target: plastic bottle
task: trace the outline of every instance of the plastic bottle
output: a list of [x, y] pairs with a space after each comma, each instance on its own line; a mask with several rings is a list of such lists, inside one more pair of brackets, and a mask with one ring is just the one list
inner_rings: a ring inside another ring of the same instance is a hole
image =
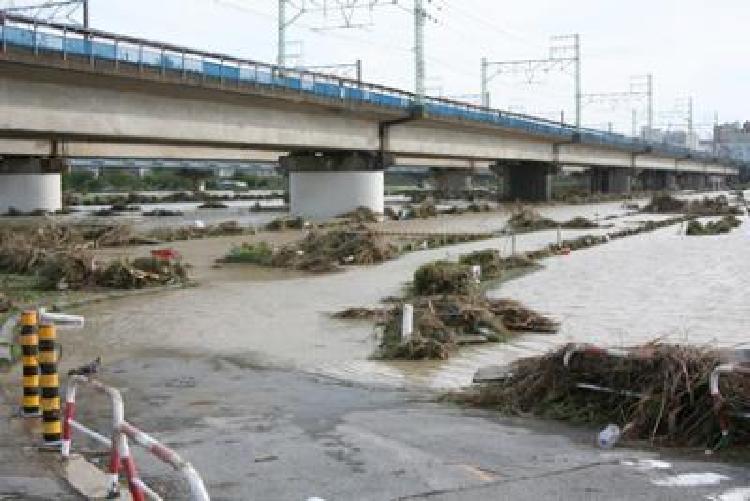
[[621, 431], [620, 427], [615, 424], [610, 424], [602, 430], [598, 435], [597, 440], [597, 444], [600, 448], [607, 449], [611, 449], [618, 441], [621, 435]]

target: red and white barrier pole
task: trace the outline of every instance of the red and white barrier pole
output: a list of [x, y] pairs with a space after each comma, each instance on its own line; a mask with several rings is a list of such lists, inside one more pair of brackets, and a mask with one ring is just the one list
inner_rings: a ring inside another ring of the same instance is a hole
[[62, 456], [65, 460], [69, 457], [71, 448], [72, 436], [72, 422], [75, 416], [75, 411], [76, 385], [71, 377], [66, 390], [65, 406], [63, 420], [63, 430], [61, 450]]
[[187, 480], [191, 494], [191, 500], [196, 501], [210, 501], [209, 495], [201, 478], [191, 464], [183, 459], [173, 450], [165, 446], [148, 434], [136, 428], [129, 423], [123, 422], [121, 431], [139, 445], [143, 447], [156, 457], [181, 473], [183, 477]]
[[[176, 452], [165, 446], [149, 435], [139, 430], [124, 420], [124, 406], [120, 391], [85, 376], [76, 375], [69, 378], [66, 396], [66, 405], [63, 426], [63, 458], [69, 457], [71, 449], [73, 428], [80, 431], [110, 448], [110, 458], [108, 472], [108, 496], [119, 496], [119, 478], [121, 471], [125, 474], [131, 496], [134, 501], [144, 501], [144, 495], [154, 501], [162, 501], [161, 497], [146, 485], [139, 477], [135, 463], [130, 453], [128, 438], [147, 449], [152, 454], [179, 472], [188, 483], [192, 501], [211, 501], [200, 476], [190, 463], [181, 458]], [[76, 389], [78, 383], [87, 383], [98, 391], [108, 395], [112, 403], [112, 427], [114, 431], [112, 440], [75, 421], [75, 409]]]

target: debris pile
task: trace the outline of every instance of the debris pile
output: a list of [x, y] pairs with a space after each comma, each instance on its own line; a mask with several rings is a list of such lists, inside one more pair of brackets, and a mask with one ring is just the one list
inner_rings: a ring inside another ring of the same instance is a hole
[[164, 209], [156, 209], [149, 211], [145, 211], [141, 214], [144, 216], [151, 217], [165, 217], [182, 216], [183, 212], [178, 210]]
[[512, 337], [513, 331], [530, 330], [541, 332], [556, 332], [558, 327], [557, 323], [545, 316], [524, 307], [515, 301], [504, 299], [488, 299], [477, 294], [444, 294], [419, 296], [402, 300], [414, 306], [414, 329], [409, 339], [402, 339], [402, 316], [403, 307], [382, 310], [385, 317], [383, 335], [377, 356], [386, 359], [446, 359], [459, 345], [506, 341]]
[[414, 293], [418, 295], [447, 294], [469, 294], [475, 291], [478, 283], [472, 272], [472, 267], [469, 265], [447, 261], [436, 261], [420, 266], [414, 273], [412, 289]]
[[512, 214], [507, 225], [517, 231], [532, 231], [557, 228], [560, 224], [551, 219], [542, 216], [535, 210], [531, 208], [522, 206], [515, 209]]
[[196, 207], [199, 209], [227, 209], [228, 207], [229, 206], [224, 203], [216, 201], [207, 201]]
[[367, 231], [358, 231], [343, 229], [337, 229], [324, 232], [312, 231], [300, 241], [278, 248], [273, 248], [264, 242], [254, 244], [246, 243], [231, 249], [228, 255], [222, 258], [221, 262], [240, 262], [318, 272], [335, 271], [343, 265], [360, 265], [380, 263], [395, 258], [399, 253], [398, 249], [377, 234]]
[[352, 307], [332, 314], [332, 318], [356, 320], [369, 320], [382, 323], [386, 320], [389, 310], [381, 308], [374, 309], [370, 308]]
[[667, 194], [662, 194], [654, 197], [642, 210], [642, 212], [649, 213], [680, 213], [695, 216], [711, 216], [738, 215], [742, 214], [742, 209], [736, 206], [730, 205], [727, 197], [723, 195], [713, 198], [705, 197], [698, 200], [681, 200], [673, 197]]
[[713, 235], [729, 233], [732, 230], [742, 224], [742, 220], [733, 215], [727, 215], [716, 221], [708, 221], [704, 224], [697, 220], [693, 220], [689, 221], [686, 231], [686, 235], [694, 236]]
[[343, 214], [338, 217], [345, 219], [354, 224], [373, 223], [379, 222], [382, 218], [374, 211], [367, 207], [361, 206], [351, 211]]
[[277, 218], [273, 220], [266, 224], [265, 229], [268, 231], [280, 231], [294, 229], [296, 230], [303, 229], [310, 226], [310, 224], [300, 217], [292, 218], [283, 217], [281, 218]]
[[[711, 349], [654, 343], [628, 350], [624, 355], [608, 354], [602, 350], [585, 350], [566, 356], [571, 345], [545, 355], [521, 359], [510, 365], [498, 380], [481, 385], [463, 398], [479, 406], [496, 408], [512, 414], [528, 414], [602, 426], [608, 423], [620, 423], [625, 438], [646, 440], [659, 445], [704, 446], [716, 443], [721, 436], [716, 413], [716, 403], [709, 392], [709, 376], [720, 361], [720, 353]], [[721, 379], [720, 387], [730, 414], [742, 411], [750, 402], [750, 378], [739, 375], [729, 375]], [[738, 419], [731, 440], [737, 444], [750, 444], [750, 422]]]
[[188, 280], [186, 268], [179, 261], [175, 262], [151, 257], [139, 258], [132, 261], [122, 260], [113, 261], [97, 274], [96, 280], [98, 285], [116, 289], [138, 289], [146, 287], [171, 285], [184, 283]]
[[459, 256], [459, 263], [471, 266], [480, 266], [481, 270], [481, 280], [489, 280], [502, 278], [505, 272], [512, 270], [532, 268], [538, 266], [535, 260], [520, 254], [503, 258], [498, 250], [494, 249], [486, 249], [473, 252]]
[[[187, 281], [184, 265], [167, 261], [156, 268], [151, 261], [136, 260], [131, 263], [126, 261], [106, 264], [97, 261], [90, 252], [91, 248], [109, 245], [115, 245], [132, 242], [132, 237], [128, 228], [119, 226], [83, 227], [50, 224], [0, 231], [0, 272], [36, 276], [38, 287], [45, 290], [62, 290], [98, 287], [129, 288]], [[134, 286], [129, 282], [111, 279], [111, 266], [118, 266], [121, 272], [139, 277]]]
[[577, 229], [586, 229], [595, 228], [600, 225], [584, 217], [579, 216], [575, 217], [568, 221], [560, 222], [544, 217], [532, 208], [526, 207], [518, 207], [513, 212], [508, 222], [508, 226], [516, 231], [522, 232], [529, 231], [536, 231], [556, 228]]
[[528, 331], [554, 333], [558, 331], [559, 327], [559, 323], [546, 316], [542, 315], [535, 311], [528, 308], [517, 301], [509, 299], [488, 299], [487, 301], [489, 310], [494, 314], [502, 317], [503, 326], [512, 331]]
[[412, 251], [432, 249], [448, 245], [452, 245], [458, 243], [462, 243], [491, 238], [493, 235], [486, 233], [451, 233], [429, 234], [409, 234], [397, 233], [392, 235], [403, 241], [402, 247], [404, 251]]
[[425, 219], [435, 217], [438, 215], [437, 208], [433, 202], [426, 201], [417, 205], [409, 205], [403, 208], [399, 212], [399, 219]]
[[[556, 332], [559, 326], [555, 321], [512, 300], [486, 298], [479, 291], [479, 283], [473, 273], [471, 265], [444, 261], [438, 261], [423, 265], [415, 272], [410, 294], [403, 298], [387, 298], [388, 306], [379, 309], [359, 308], [350, 308], [334, 314], [334, 318], [371, 320], [384, 327], [377, 357], [387, 359], [446, 359], [459, 345], [506, 341], [516, 331]], [[404, 339], [402, 335], [402, 314], [405, 303], [413, 307], [413, 332]]]
[[560, 227], [568, 229], [586, 229], [597, 228], [599, 225], [595, 222], [581, 216], [578, 216], [560, 224]]
[[250, 228], [241, 226], [236, 220], [231, 220], [212, 225], [187, 225], [179, 227], [163, 227], [155, 228], [147, 232], [145, 236], [152, 241], [169, 242], [183, 240], [188, 240], [205, 238], [209, 237], [230, 236], [249, 234], [254, 234], [254, 230]]

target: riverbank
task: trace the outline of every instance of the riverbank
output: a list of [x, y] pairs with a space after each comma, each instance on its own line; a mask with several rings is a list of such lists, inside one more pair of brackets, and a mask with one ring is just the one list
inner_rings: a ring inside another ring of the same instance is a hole
[[[79, 308], [89, 322], [83, 331], [66, 331], [64, 370], [103, 355], [103, 380], [126, 389], [126, 413], [144, 429], [164, 439], [197, 465], [215, 496], [222, 497], [392, 499], [427, 496], [438, 499], [532, 498], [558, 496], [599, 499], [642, 497], [700, 499], [749, 484], [747, 469], [624, 449], [601, 451], [592, 446], [594, 431], [529, 420], [508, 420], [496, 414], [431, 403], [437, 393], [468, 384], [478, 367], [545, 351], [559, 343], [581, 340], [617, 345], [652, 336], [652, 330], [679, 337], [684, 326], [700, 325], [688, 337], [694, 343], [736, 344], [746, 338], [746, 310], [737, 291], [743, 288], [747, 225], [719, 237], [687, 238], [678, 225], [545, 260], [545, 270], [502, 283], [488, 293], [512, 297], [563, 320], [560, 336], [525, 335], [506, 345], [468, 348], [449, 361], [387, 362], [370, 360], [376, 341], [371, 327], [361, 322], [334, 320], [329, 314], [350, 306], [378, 305], [381, 298], [400, 294], [406, 280], [420, 264], [491, 247], [507, 254], [513, 243], [510, 236], [409, 253], [380, 265], [347, 267], [344, 273], [312, 275], [255, 267], [213, 266], [214, 259], [240, 238], [232, 237], [171, 243], [191, 262], [202, 287]], [[405, 222], [393, 230], [415, 232], [455, 228], [465, 231], [503, 227], [503, 217], [492, 213]], [[600, 234], [668, 216], [625, 215], [626, 209], [614, 208], [620, 215], [606, 221], [616, 228], [562, 231], [561, 238], [570, 239], [589, 233]], [[516, 251], [535, 251], [559, 240], [556, 229], [516, 235]], [[711, 483], [687, 488], [669, 487], [685, 474], [710, 474]], [[602, 207], [576, 208], [582, 216], [604, 219]], [[292, 231], [262, 235], [292, 241], [303, 233]], [[570, 220], [572, 209], [564, 207], [550, 215], [556, 220]], [[106, 409], [95, 405], [94, 417], [106, 423]], [[694, 307], [691, 298], [711, 305], [711, 309]], [[103, 253], [128, 253], [133, 249], [105, 249]], [[588, 324], [600, 314], [610, 321]], [[540, 303], [537, 298], [551, 296], [555, 303]], [[142, 471], [154, 471], [144, 461]]]

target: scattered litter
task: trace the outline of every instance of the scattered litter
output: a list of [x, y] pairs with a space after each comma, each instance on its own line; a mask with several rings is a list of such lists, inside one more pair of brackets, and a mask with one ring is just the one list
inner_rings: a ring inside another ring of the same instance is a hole
[[602, 430], [601, 430], [597, 436], [597, 444], [600, 448], [605, 449], [609, 449], [613, 448], [615, 444], [619, 441], [621, 435], [621, 431], [620, 427], [615, 424], [609, 424]]

